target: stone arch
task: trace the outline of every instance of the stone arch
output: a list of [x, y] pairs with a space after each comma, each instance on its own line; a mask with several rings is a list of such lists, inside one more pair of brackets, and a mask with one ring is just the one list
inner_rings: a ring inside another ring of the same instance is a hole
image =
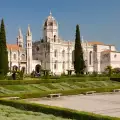
[[35, 71], [38, 73], [40, 73], [41, 69], [41, 65], [37, 64], [35, 67]]
[[15, 64], [13, 67], [13, 71], [17, 71], [18, 69], [18, 68]]

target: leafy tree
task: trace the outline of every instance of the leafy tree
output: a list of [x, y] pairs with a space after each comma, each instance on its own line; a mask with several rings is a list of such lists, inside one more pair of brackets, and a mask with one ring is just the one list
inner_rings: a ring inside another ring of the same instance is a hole
[[3, 74], [7, 74], [8, 70], [8, 55], [6, 43], [6, 35], [5, 30], [4, 21], [2, 18], [1, 22], [0, 33], [0, 58], [1, 56], [0, 61], [0, 72], [1, 70]]
[[83, 56], [83, 51], [81, 43], [80, 34], [79, 25], [77, 25], [76, 28], [76, 32], [75, 45], [74, 58], [75, 58], [74, 65], [75, 73], [78, 74], [84, 74], [85, 66], [85, 64]]
[[108, 66], [104, 69], [108, 72], [108, 76], [112, 76], [111, 75], [113, 71], [112, 66]]
[[113, 73], [118, 74], [120, 73], [120, 68], [114, 68], [113, 71]]

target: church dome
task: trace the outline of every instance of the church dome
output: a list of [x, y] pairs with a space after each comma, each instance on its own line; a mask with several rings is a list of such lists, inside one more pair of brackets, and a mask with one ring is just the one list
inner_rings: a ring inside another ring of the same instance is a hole
[[56, 26], [57, 24], [57, 23], [54, 17], [53, 18], [51, 11], [50, 14], [45, 21], [44, 26], [44, 27], [49, 26]]

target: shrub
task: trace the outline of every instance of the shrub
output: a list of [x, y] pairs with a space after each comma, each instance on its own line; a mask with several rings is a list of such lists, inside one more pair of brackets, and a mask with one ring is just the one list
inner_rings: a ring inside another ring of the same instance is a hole
[[59, 77], [60, 78], [56, 77], [56, 80], [54, 76], [54, 79], [49, 76], [48, 76], [47, 80], [44, 76], [43, 78], [45, 79], [33, 80], [2, 80], [4, 79], [0, 80], [0, 85], [10, 85], [25, 84], [33, 84], [48, 83], [53, 83], [68, 82], [77, 82], [92, 81], [104, 81], [109, 80], [109, 77], [61, 77], [63, 78]]
[[[120, 86], [115, 86], [117, 87], [108, 87], [94, 88], [84, 88], [78, 89], [64, 90], [59, 90], [45, 91], [31, 92], [32, 93], [28, 92], [16, 94], [12, 94], [12, 96], [17, 96], [21, 98], [25, 98], [23, 99], [28, 98], [32, 98], [45, 97], [49, 94], [60, 93], [62, 93], [62, 95], [71, 95], [84, 94], [88, 91], [96, 91], [97, 93], [106, 92], [112, 92], [114, 88], [115, 89], [119, 89], [120, 87]], [[11, 94], [0, 94], [0, 97], [4, 97], [11, 96]]]
[[23, 80], [23, 78], [24, 72], [22, 71], [17, 71], [16, 74], [16, 79], [19, 80]]
[[120, 77], [111, 77], [110, 80], [120, 82]]
[[3, 77], [5, 76], [0, 74], [0, 80], [6, 79]]
[[66, 108], [55, 107], [46, 105], [31, 103], [27, 103], [22, 101], [18, 101], [2, 100], [1, 98], [0, 103], [0, 104], [5, 105], [11, 106], [19, 109], [31, 111], [36, 112], [41, 112], [47, 114], [52, 114], [56, 116], [60, 116], [60, 117], [73, 119], [78, 120], [119, 120], [119, 118], [104, 116], [91, 113], [74, 110]]

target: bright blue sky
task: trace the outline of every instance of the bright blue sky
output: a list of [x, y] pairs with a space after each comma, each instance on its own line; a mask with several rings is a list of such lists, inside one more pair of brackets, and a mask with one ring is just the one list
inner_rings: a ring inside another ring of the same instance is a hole
[[120, 41], [120, 0], [0, 0], [0, 19], [3, 18], [6, 26], [7, 39], [8, 43], [15, 43], [18, 32], [18, 28], [21, 27], [21, 28], [25, 39], [25, 36], [28, 24], [30, 24], [32, 33], [33, 35], [33, 40], [39, 40], [42, 35], [42, 25], [44, 21], [49, 14], [50, 10], [51, 10], [54, 17], [55, 17], [59, 24], [59, 33], [62, 38], [66, 40], [74, 40], [75, 34], [75, 28], [76, 24], [80, 24], [81, 36], [84, 36], [84, 39], [92, 41], [92, 40], [99, 41], [110, 44], [115, 44], [119, 49]]

